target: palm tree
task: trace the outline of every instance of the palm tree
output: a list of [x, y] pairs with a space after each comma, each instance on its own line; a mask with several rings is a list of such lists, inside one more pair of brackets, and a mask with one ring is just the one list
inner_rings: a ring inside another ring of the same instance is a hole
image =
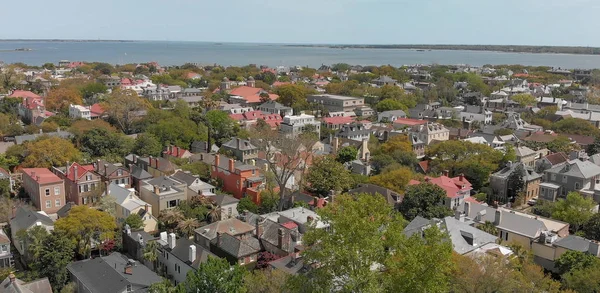
[[489, 234], [497, 236], [498, 234], [498, 230], [494, 224], [495, 223], [493, 223], [489, 221], [485, 221], [485, 223], [484, 224], [477, 227], [479, 229]]
[[31, 258], [34, 262], [38, 260], [44, 247], [44, 242], [48, 235], [47, 231], [44, 227], [40, 226], [36, 226], [31, 229], [27, 231], [26, 241], [27, 245], [27, 250]]
[[155, 271], [156, 269], [156, 262], [158, 259], [158, 250], [159, 246], [158, 242], [154, 241], [149, 241], [151, 242], [147, 242], [145, 247], [143, 251], [142, 258], [152, 263]]
[[184, 235], [189, 238], [194, 232], [194, 230], [200, 227], [200, 224], [197, 219], [191, 218], [180, 221], [176, 228], [182, 235]]
[[181, 221], [185, 219], [185, 218], [181, 211], [177, 209], [170, 209], [168, 210], [163, 210], [160, 215], [159, 218], [166, 226], [171, 227], [171, 228], [175, 226]]
[[218, 206], [214, 205], [212, 205], [209, 207], [209, 211], [207, 215], [209, 222], [215, 222], [221, 220], [221, 210]]

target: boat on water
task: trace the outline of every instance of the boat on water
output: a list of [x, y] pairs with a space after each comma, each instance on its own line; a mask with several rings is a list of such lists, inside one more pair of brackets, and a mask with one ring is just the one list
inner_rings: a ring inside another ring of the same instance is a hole
[[32, 51], [32, 49], [30, 48], [19, 48], [15, 49], [15, 51]]
[[425, 52], [425, 50], [423, 49], [418, 49], [415, 51], [421, 52]]

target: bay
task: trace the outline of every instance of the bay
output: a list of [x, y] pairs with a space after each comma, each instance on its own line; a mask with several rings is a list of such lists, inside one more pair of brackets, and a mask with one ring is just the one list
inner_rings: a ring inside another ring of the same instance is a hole
[[[215, 43], [201, 42], [145, 41], [122, 42], [114, 41], [88, 42], [66, 41], [0, 41], [0, 61], [7, 63], [20, 62], [31, 65], [41, 65], [47, 62], [56, 63], [61, 60], [106, 62], [113, 64], [138, 63], [155, 61], [162, 65], [179, 65], [189, 62], [204, 64], [214, 64], [240, 66], [251, 64], [274, 66], [303, 66], [318, 67], [324, 64], [346, 63], [356, 65], [390, 65], [397, 66], [417, 64], [468, 64], [472, 66], [514, 64], [534, 66], [549, 66], [565, 68], [600, 68], [600, 55], [545, 54], [514, 53], [485, 51], [443, 50], [421, 51], [402, 49], [335, 49], [323, 47], [296, 47], [283, 44]], [[13, 51], [19, 48], [28, 48], [32, 51]]]

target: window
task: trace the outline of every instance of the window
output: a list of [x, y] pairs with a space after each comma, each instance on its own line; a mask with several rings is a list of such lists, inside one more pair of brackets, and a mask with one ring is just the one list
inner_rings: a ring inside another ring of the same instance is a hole
[[505, 239], [507, 241], [508, 241], [508, 237], [509, 233], [507, 232], [504, 233]]
[[51, 208], [51, 201], [49, 200], [47, 200], [45, 204], [46, 209], [47, 208]]
[[83, 197], [82, 200], [83, 204], [87, 204], [88, 202], [88, 198], [87, 197]]
[[55, 207], [60, 207], [61, 205], [61, 200], [60, 199], [56, 199], [55, 202]]
[[86, 175], [86, 181], [91, 181], [92, 179], [92, 175]]
[[567, 176], [563, 176], [562, 182], [565, 183], [567, 183]]
[[54, 195], [60, 195], [60, 187], [54, 187]]
[[123, 178], [121, 178], [121, 184], [125, 184], [125, 179]]
[[228, 215], [231, 216], [232, 214], [232, 209], [230, 206], [228, 209]]
[[167, 202], [167, 208], [172, 208], [177, 206], [178, 202], [178, 200], [171, 200]]
[[8, 250], [8, 245], [2, 245], [1, 250], [2, 248], [2, 252], [7, 252]]
[[117, 171], [117, 176], [122, 176], [123, 175], [123, 171], [120, 169], [118, 170]]
[[575, 184], [575, 188], [576, 190], [580, 189], [579, 183], [577, 181]]
[[84, 192], [88, 192], [89, 190], [89, 186], [90, 185], [86, 184], [84, 185], [83, 186]]
[[128, 284], [126, 288], [127, 293], [128, 292], [132, 292], [133, 290], [132, 289], [132, 285], [130, 284]]
[[45, 189], [45, 195], [48, 196], [50, 195], [50, 189]]

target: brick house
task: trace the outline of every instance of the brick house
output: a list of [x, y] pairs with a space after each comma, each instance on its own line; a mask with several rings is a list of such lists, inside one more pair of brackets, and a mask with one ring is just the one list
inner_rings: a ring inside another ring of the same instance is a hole
[[43, 168], [26, 168], [21, 170], [23, 175], [22, 177], [23, 187], [25, 191], [30, 197], [33, 204], [38, 211], [42, 211], [48, 214], [55, 214], [65, 203], [65, 185], [64, 180], [47, 169]]
[[264, 178], [259, 168], [253, 165], [249, 165], [217, 154], [214, 159], [214, 163], [211, 169], [211, 178], [221, 180], [223, 187], [223, 191], [233, 194], [235, 198], [240, 199], [246, 196], [250, 196], [255, 203], [260, 203], [260, 192], [263, 187]]
[[52, 170], [57, 176], [64, 180], [67, 201], [72, 202], [77, 205], [90, 205], [98, 201], [101, 196], [103, 187], [101, 177], [98, 173], [94, 172], [94, 165], [81, 165], [77, 163], [73, 163], [64, 168], [60, 167], [61, 168], [53, 167]]
[[130, 174], [129, 170], [120, 164], [115, 164], [102, 160], [98, 160], [93, 166], [96, 173], [100, 175], [101, 179], [105, 186], [107, 186], [112, 183], [117, 184], [124, 184], [128, 189], [131, 185], [130, 178]]
[[188, 158], [193, 155], [192, 154], [191, 152], [185, 149], [176, 146], [170, 145], [162, 152], [162, 156], [167, 159], [172, 158], [178, 158], [185, 159], [183, 158]]
[[[457, 210], [461, 210], [464, 206], [465, 201], [470, 198], [470, 193], [472, 189], [471, 183], [465, 178], [463, 173], [456, 177], [448, 177], [448, 172], [445, 170], [443, 175], [439, 177], [433, 177], [425, 176], [425, 182], [437, 185], [446, 191], [447, 197], [443, 200], [441, 204], [451, 209]], [[408, 185], [417, 185], [423, 183], [415, 180], [411, 180]]]

